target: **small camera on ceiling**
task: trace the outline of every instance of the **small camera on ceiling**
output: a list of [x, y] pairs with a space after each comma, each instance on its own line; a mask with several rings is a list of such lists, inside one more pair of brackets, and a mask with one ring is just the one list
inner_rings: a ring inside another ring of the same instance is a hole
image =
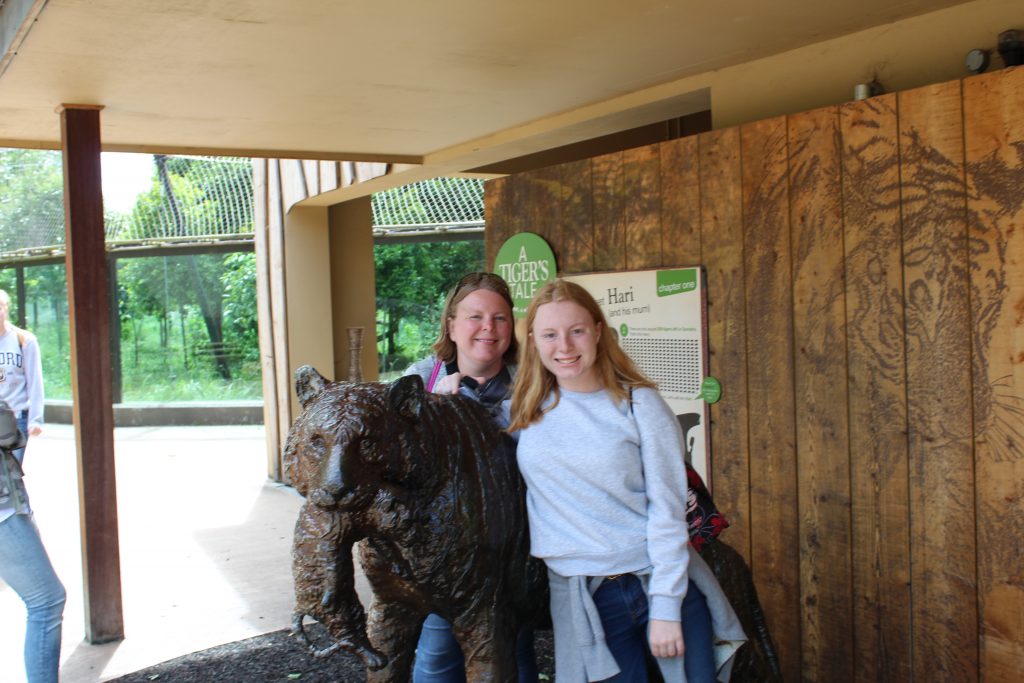
[[1005, 66], [1009, 67], [1024, 64], [1024, 36], [1021, 31], [1014, 29], [1010, 29], [998, 34], [997, 50], [1004, 62]]

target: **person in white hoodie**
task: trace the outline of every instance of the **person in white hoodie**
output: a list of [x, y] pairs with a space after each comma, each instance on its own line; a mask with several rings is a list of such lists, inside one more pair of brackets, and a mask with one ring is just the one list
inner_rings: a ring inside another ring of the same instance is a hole
[[[9, 321], [10, 298], [6, 291], [0, 289], [0, 400], [7, 404], [16, 416], [19, 428], [28, 437], [39, 435], [42, 431], [44, 395], [42, 370], [39, 347], [35, 335], [14, 325]], [[13, 453], [19, 463], [23, 463], [25, 448], [19, 448]]]
[[554, 280], [540, 289], [527, 311], [526, 330], [512, 396], [510, 432], [518, 433], [517, 463], [527, 485], [527, 506], [532, 553], [548, 566], [555, 647], [555, 671], [558, 683], [582, 683], [607, 680], [634, 683], [646, 682], [648, 653], [654, 655], [666, 682], [707, 683], [728, 678], [732, 655], [746, 636], [708, 566], [690, 549], [686, 513], [687, 490], [683, 438], [676, 417], [654, 387], [620, 348], [597, 303], [585, 289], [567, 280]]

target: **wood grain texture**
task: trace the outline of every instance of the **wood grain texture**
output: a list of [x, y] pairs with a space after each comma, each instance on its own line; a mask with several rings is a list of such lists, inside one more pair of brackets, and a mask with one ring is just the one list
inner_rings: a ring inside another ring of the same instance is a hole
[[556, 258], [556, 264], [562, 260], [561, 247], [555, 239], [559, 234], [561, 222], [561, 174], [557, 165], [538, 169], [519, 175], [518, 179], [517, 212], [525, 221], [525, 229], [542, 237], [549, 243]]
[[626, 269], [625, 246], [623, 176], [623, 154], [619, 152], [596, 157], [592, 161], [593, 212], [594, 230], [594, 271], [610, 271]]
[[305, 171], [302, 160], [294, 159], [280, 159], [278, 161], [281, 177], [282, 195], [285, 214], [297, 203], [309, 197], [305, 175]]
[[320, 162], [313, 160], [302, 160], [302, 166], [304, 179], [306, 183], [306, 190], [307, 196], [315, 196], [321, 192], [320, 173]]
[[845, 320], [841, 181], [839, 161], [838, 109], [831, 107], [788, 117], [789, 174], [793, 281], [793, 333], [795, 345], [795, 411], [799, 480], [800, 548], [802, 620], [802, 675], [809, 680], [852, 680], [853, 674], [850, 501]]
[[[800, 668], [800, 609], [795, 597], [800, 593], [800, 562], [794, 548], [799, 547], [797, 472], [794, 412], [793, 327], [786, 120], [780, 117], [741, 127], [743, 183], [743, 243], [747, 336], [747, 373], [749, 413], [749, 460], [728, 452], [716, 452], [715, 458], [722, 468], [716, 478], [749, 488], [749, 500], [741, 511], [747, 515], [738, 531], [755, 576], [757, 589], [782, 657], [784, 679], [798, 680]], [[730, 527], [729, 543], [738, 545]]]
[[[716, 502], [734, 522], [724, 539], [748, 556], [787, 681], [1017, 681], [1024, 666], [1024, 597], [1020, 570], [1024, 539], [1024, 263], [1024, 67], [986, 75], [960, 81], [664, 143], [658, 146], [663, 265], [703, 264], [707, 275], [710, 372], [723, 382], [722, 401], [711, 407], [712, 480]], [[560, 228], [550, 236], [567, 272], [624, 269], [633, 263], [625, 152], [560, 166]]]
[[[697, 144], [701, 201], [701, 262], [705, 268], [707, 287], [707, 331], [709, 354], [709, 374], [718, 378], [722, 387], [722, 400], [710, 406], [708, 431], [711, 445], [710, 477], [717, 506], [742, 530], [749, 527], [749, 481], [743, 470], [749, 458], [748, 435], [748, 386], [746, 356], [747, 337], [742, 228], [742, 186], [739, 130], [734, 128], [699, 135]], [[796, 651], [779, 654], [784, 657], [799, 656]], [[748, 548], [750, 544], [741, 542], [740, 551]]]
[[511, 181], [509, 176], [487, 180], [484, 185], [485, 243], [485, 268], [493, 269], [496, 256], [501, 245], [509, 236], [508, 212], [509, 206], [507, 201], [508, 189]]
[[320, 192], [329, 192], [339, 187], [339, 167], [338, 162], [330, 161], [319, 161]]
[[896, 95], [885, 95], [841, 106], [843, 205], [845, 244], [851, 489], [853, 494], [852, 559], [854, 595], [855, 680], [871, 683], [882, 680], [897, 683], [911, 679], [909, 526], [904, 327], [902, 284], [898, 129]]
[[120, 572], [109, 335], [108, 265], [106, 256], [100, 157], [100, 111], [94, 108], [83, 109], [66, 108], [60, 111], [64, 174], [65, 235], [73, 405], [80, 497], [80, 516], [86, 640], [95, 644], [124, 638], [124, 627]]
[[254, 256], [256, 264], [256, 279], [258, 318], [258, 334], [263, 393], [264, 415], [264, 427], [266, 436], [268, 477], [276, 481], [281, 481], [283, 476], [280, 456], [283, 452], [284, 441], [280, 432], [277, 417], [278, 397], [278, 386], [275, 380], [273, 322], [268, 225], [268, 163], [266, 159], [253, 159], [254, 227]]
[[974, 487], [973, 475], [970, 325], [963, 147], [960, 82], [952, 82], [899, 94], [901, 185], [903, 220], [904, 295], [906, 315], [907, 379], [910, 472], [913, 672], [916, 680], [977, 681], [977, 625]]
[[972, 311], [976, 484], [976, 506], [978, 518], [978, 589], [980, 620], [980, 678], [985, 681], [1016, 681], [1024, 670], [1024, 582], [1021, 568], [1024, 551], [1024, 307], [1024, 163], [1024, 68], [1015, 68], [964, 80], [964, 107]]
[[508, 237], [524, 232], [533, 232], [532, 218], [526, 214], [526, 201], [530, 194], [530, 181], [526, 174], [517, 174], [508, 177], [507, 197], [508, 207]]
[[583, 160], [560, 165], [561, 180], [560, 211], [561, 218], [558, 236], [554, 240], [560, 247], [560, 257], [557, 264], [560, 273], [573, 273], [588, 272], [594, 270], [594, 237], [591, 160]]
[[700, 260], [700, 196], [698, 152], [698, 140], [695, 135], [662, 143], [659, 147], [660, 164], [662, 245], [662, 266], [695, 266]]
[[[275, 382], [277, 387], [277, 427], [279, 435], [287, 435], [292, 421], [291, 404], [292, 380], [288, 365], [288, 341], [284, 222], [285, 211], [279, 160], [269, 160], [267, 184], [268, 190], [268, 245], [271, 300]], [[283, 449], [278, 454], [279, 468]]]
[[643, 269], [656, 268], [662, 265], [662, 246], [660, 194], [660, 157], [657, 144], [623, 151], [623, 172], [622, 177], [624, 245], [627, 269]]

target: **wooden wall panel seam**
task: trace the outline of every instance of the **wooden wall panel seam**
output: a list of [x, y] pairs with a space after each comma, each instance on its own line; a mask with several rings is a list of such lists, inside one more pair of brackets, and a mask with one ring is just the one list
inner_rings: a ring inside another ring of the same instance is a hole
[[[963, 492], [974, 487], [973, 439], [969, 425], [973, 406], [962, 405], [963, 396], [970, 394], [970, 333], [967, 293], [970, 281], [962, 235], [966, 230], [964, 149], [961, 82], [952, 82], [901, 93], [900, 141], [902, 153], [904, 199], [903, 208], [908, 334], [908, 414], [911, 472], [912, 573], [915, 650], [913, 668], [915, 676], [971, 681], [977, 679], [977, 557], [974, 501], [963, 503]], [[968, 415], [966, 429], [962, 417]]]
[[839, 110], [834, 106], [788, 117], [790, 143], [798, 146], [790, 152], [791, 203], [795, 233], [793, 243], [795, 340], [799, 350], [795, 360], [797, 407], [797, 450], [800, 458], [801, 582], [805, 596], [804, 674], [818, 679], [847, 680], [853, 676], [851, 506], [846, 348], [841, 179], [839, 147]]
[[1019, 114], [1024, 108], [1024, 70], [1018, 69], [968, 80], [964, 84], [965, 151], [968, 183], [968, 236], [971, 243], [971, 306], [975, 465], [975, 507], [977, 518], [987, 523], [976, 524], [979, 621], [979, 671], [983, 680], [1013, 681], [1024, 667], [1024, 591], [1020, 579], [1020, 561], [1024, 532], [1024, 398], [1020, 389], [1021, 373], [1016, 367], [1024, 357], [1019, 308], [1024, 286], [1020, 225], [1024, 225], [1024, 203], [1019, 199], [1024, 182], [1024, 123]]
[[[905, 328], [902, 301], [903, 282], [899, 212], [899, 155], [896, 96], [888, 95], [845, 105], [841, 109], [844, 203], [844, 254], [847, 273], [846, 298], [847, 342], [852, 504], [851, 509], [854, 615], [854, 654], [859, 665], [855, 671], [856, 681], [902, 681], [910, 679], [908, 626], [910, 619], [909, 572], [909, 475], [907, 454]], [[888, 417], [880, 426], [868, 427], [876, 414]], [[900, 330], [900, 335], [886, 333], [891, 327]]]

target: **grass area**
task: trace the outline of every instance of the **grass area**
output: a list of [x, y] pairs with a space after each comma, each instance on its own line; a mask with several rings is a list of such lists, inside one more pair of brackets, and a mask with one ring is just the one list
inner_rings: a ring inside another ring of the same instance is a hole
[[[165, 341], [161, 344], [161, 320], [151, 316], [125, 327], [121, 342], [122, 402], [230, 401], [237, 400], [260, 400], [262, 396], [262, 380], [258, 359], [229, 358], [230, 379], [221, 378], [213, 361], [203, 354], [205, 331], [188, 319], [183, 326], [175, 313], [168, 326], [178, 334], [164, 334]], [[37, 316], [37, 325], [30, 317], [29, 326], [38, 338], [41, 351], [45, 387], [47, 398], [71, 400], [70, 353], [66, 318], [56, 321], [52, 310]]]

